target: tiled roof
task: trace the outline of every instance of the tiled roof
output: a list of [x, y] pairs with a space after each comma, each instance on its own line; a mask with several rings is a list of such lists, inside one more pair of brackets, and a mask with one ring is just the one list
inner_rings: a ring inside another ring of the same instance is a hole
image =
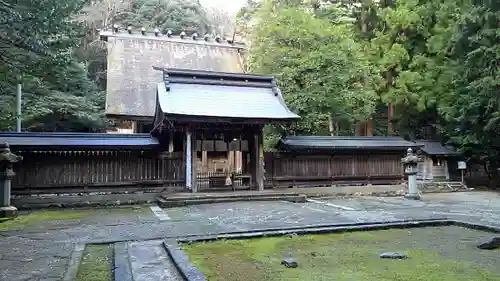
[[400, 137], [356, 136], [288, 136], [278, 141], [277, 147], [281, 149], [294, 150], [315, 150], [313, 149], [322, 150], [399, 150], [403, 152], [409, 148], [415, 148], [419, 146], [416, 143], [407, 141]]
[[199, 70], [234, 72], [243, 72], [244, 50], [241, 44], [232, 44], [222, 41], [218, 43], [211, 39], [207, 42], [202, 37], [196, 40], [186, 36], [183, 40], [178, 36], [169, 36], [163, 35], [158, 37], [151, 34], [143, 35], [138, 30], [131, 34], [125, 32], [113, 33], [108, 31], [101, 33], [101, 38], [107, 41], [107, 64], [106, 115], [113, 118], [122, 118], [135, 120], [143, 118], [150, 118], [154, 116], [157, 83], [163, 81], [161, 72], [154, 70], [153, 66]]
[[158, 83], [158, 101], [162, 112], [167, 115], [202, 116], [228, 118], [262, 119], [273, 120], [294, 120], [300, 117], [290, 111], [284, 102], [272, 77], [232, 73], [226, 73], [202, 71], [196, 71], [173, 69], [165, 69], [165, 83]]
[[455, 152], [442, 145], [439, 141], [423, 140], [416, 140], [415, 142], [422, 145], [421, 149], [425, 154], [430, 155], [453, 155], [456, 153]]
[[56, 150], [64, 148], [88, 148], [122, 149], [126, 148], [131, 149], [137, 149], [157, 146], [159, 141], [147, 134], [117, 134], [95, 133], [68, 133], [46, 132], [41, 133], [37, 132], [26, 132], [16, 133], [8, 132], [6, 133], [0, 133], [0, 143], [8, 143], [11, 147], [21, 149], [37, 148], [38, 149], [52, 149]]

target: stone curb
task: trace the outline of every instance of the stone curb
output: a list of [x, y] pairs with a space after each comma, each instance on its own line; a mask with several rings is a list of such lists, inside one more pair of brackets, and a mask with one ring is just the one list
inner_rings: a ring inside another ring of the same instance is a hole
[[114, 281], [133, 281], [132, 273], [130, 264], [128, 251], [127, 242], [119, 242], [114, 244], [114, 252], [113, 271]]
[[171, 258], [174, 265], [179, 272], [183, 279], [187, 281], [206, 281], [205, 276], [193, 265], [191, 263], [188, 258], [181, 249], [180, 245], [173, 239], [164, 240], [163, 245], [169, 257]]
[[228, 239], [224, 237], [239, 235], [247, 235], [257, 233], [277, 233], [288, 232], [284, 234], [292, 233], [296, 233], [301, 230], [320, 229], [326, 228], [345, 227], [359, 226], [374, 225], [383, 225], [397, 223], [412, 223], [424, 221], [426, 222], [439, 221], [448, 221], [448, 218], [437, 218], [433, 219], [428, 219], [406, 220], [389, 221], [369, 222], [348, 223], [334, 224], [321, 224], [307, 225], [292, 227], [278, 227], [259, 229], [242, 231], [222, 232], [214, 234], [202, 235], [191, 235], [177, 238], [178, 243], [186, 243], [202, 241], [211, 241], [219, 239]]
[[76, 244], [71, 254], [69, 263], [62, 280], [65, 281], [71, 281], [76, 280], [77, 276], [78, 268], [80, 264], [85, 248], [85, 244]]
[[369, 223], [358, 223], [339, 225], [322, 226], [318, 225], [310, 227], [306, 227], [286, 228], [278, 230], [261, 230], [242, 232], [236, 232], [224, 234], [202, 236], [178, 239], [177, 241], [173, 239], [164, 240], [163, 244], [169, 256], [177, 269], [185, 281], [206, 281], [206, 279], [200, 271], [190, 262], [188, 258], [181, 249], [182, 243], [210, 242], [222, 239], [233, 239], [231, 240], [281, 236], [290, 234], [299, 235], [335, 233], [392, 229], [398, 228], [402, 229], [407, 228], [425, 227], [448, 226], [452, 225], [489, 232], [500, 233], [500, 228], [487, 225], [475, 224], [462, 221], [446, 219], [430, 219], [428, 220], [415, 220]]
[[430, 219], [428, 220], [414, 220], [400, 221], [378, 222], [357, 223], [330, 225], [321, 225], [305, 227], [274, 229], [269, 229], [230, 233], [214, 235], [207, 235], [194, 237], [190, 237], [178, 239], [179, 244], [202, 242], [210, 242], [218, 240], [232, 240], [282, 236], [292, 234], [297, 235], [322, 234], [348, 232], [363, 231], [380, 230], [402, 228], [400, 229], [409, 228], [436, 226], [446, 226], [455, 224], [453, 220], [443, 219]]

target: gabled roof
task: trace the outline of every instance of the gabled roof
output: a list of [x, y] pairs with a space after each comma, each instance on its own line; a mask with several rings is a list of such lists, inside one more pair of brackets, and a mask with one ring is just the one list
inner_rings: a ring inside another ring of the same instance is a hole
[[290, 150], [360, 150], [383, 151], [394, 150], [404, 152], [409, 148], [415, 148], [419, 145], [413, 142], [407, 141], [400, 137], [389, 137], [367, 136], [288, 136], [278, 141], [277, 146], [279, 149]]
[[148, 134], [118, 134], [96, 133], [70, 133], [48, 132], [23, 132], [19, 133], [5, 132], [7, 133], [0, 132], [0, 143], [8, 143], [13, 149], [43, 149], [58, 150], [67, 148], [76, 149], [104, 149], [108, 150], [129, 149], [139, 149], [155, 147], [159, 144], [158, 140], [152, 137]]
[[164, 72], [164, 83], [158, 83], [158, 107], [164, 115], [172, 117], [180, 116], [191, 117], [207, 117], [253, 119], [276, 121], [296, 120], [300, 117], [289, 110], [283, 100], [275, 81], [273, 77], [235, 73], [230, 73], [176, 69], [158, 69]]
[[182, 38], [177, 35], [162, 35], [156, 36], [150, 32], [143, 35], [139, 30], [135, 30], [130, 34], [125, 31], [114, 32], [110, 31], [101, 32], [101, 39], [107, 41], [107, 71], [106, 108], [105, 112], [108, 117], [134, 120], [147, 119], [152, 119], [155, 112], [156, 98], [155, 94], [158, 83], [162, 81], [161, 72], [156, 71], [151, 67], [158, 65], [164, 67], [211, 71], [234, 72], [243, 72], [244, 53], [243, 44], [239, 43], [232, 43], [222, 40], [218, 42], [213, 38], [205, 41], [202, 35], [195, 40], [189, 36]]
[[422, 145], [421, 149], [423, 153], [427, 154], [428, 155], [440, 155], [442, 156], [453, 155], [456, 153], [455, 152], [442, 145], [439, 141], [423, 140], [416, 140], [415, 142], [421, 145]]

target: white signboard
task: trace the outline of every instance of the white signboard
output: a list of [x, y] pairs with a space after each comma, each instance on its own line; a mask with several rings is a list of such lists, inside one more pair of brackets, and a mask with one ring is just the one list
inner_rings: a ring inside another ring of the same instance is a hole
[[467, 169], [466, 168], [466, 162], [464, 161], [458, 161], [458, 169], [463, 170]]

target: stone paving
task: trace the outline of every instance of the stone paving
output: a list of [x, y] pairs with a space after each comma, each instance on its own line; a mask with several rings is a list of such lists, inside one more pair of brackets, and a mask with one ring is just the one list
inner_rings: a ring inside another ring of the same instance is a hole
[[[316, 224], [331, 224], [409, 219], [448, 218], [500, 226], [500, 197], [498, 193], [478, 192], [425, 194], [422, 201], [413, 201], [398, 197], [364, 197], [336, 199], [316, 198], [311, 202], [303, 203], [275, 202], [243, 202], [193, 206], [164, 210], [168, 217], [160, 219], [153, 214], [148, 207], [137, 207], [103, 210], [87, 209], [88, 215], [77, 220], [65, 220], [32, 224], [17, 230], [0, 231], [0, 281], [21, 281], [28, 280], [49, 281], [62, 280], [74, 246], [87, 243], [129, 241], [128, 249], [135, 281], [158, 280], [180, 280], [170, 268], [165, 255], [161, 248], [160, 239], [214, 233], [260, 229], [274, 227], [306, 226]], [[153, 279], [159, 275], [171, 276], [167, 279]]]

